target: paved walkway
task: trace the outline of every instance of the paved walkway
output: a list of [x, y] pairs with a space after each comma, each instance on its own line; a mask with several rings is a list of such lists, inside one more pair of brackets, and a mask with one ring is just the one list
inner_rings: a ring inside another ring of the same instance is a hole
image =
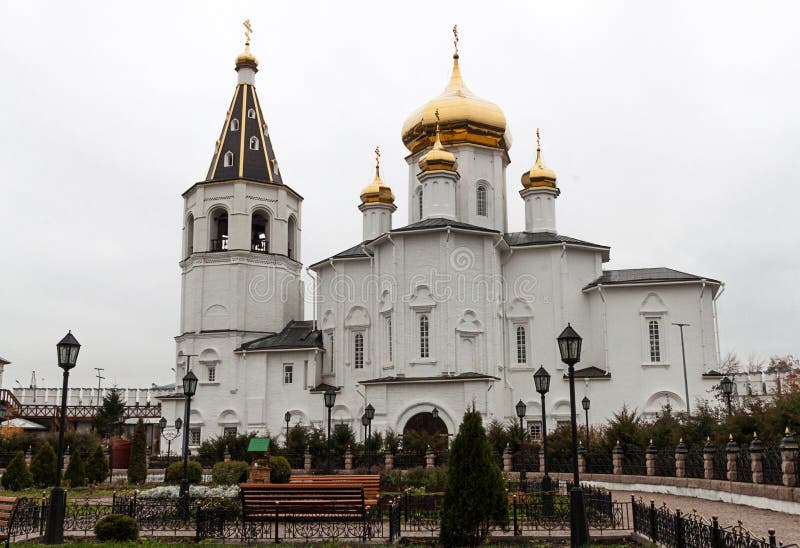
[[[655, 493], [636, 493], [637, 498], [641, 497], [644, 501], [654, 500], [657, 507], [664, 503], [672, 510], [679, 509], [684, 513], [688, 513], [695, 509], [699, 515], [709, 520], [716, 514], [722, 527], [736, 526], [738, 519], [754, 536], [767, 538], [769, 529], [775, 529], [777, 540], [785, 545], [800, 543], [800, 516], [735, 504], [689, 497]], [[630, 500], [631, 491], [612, 491], [613, 500], [617, 501]]]

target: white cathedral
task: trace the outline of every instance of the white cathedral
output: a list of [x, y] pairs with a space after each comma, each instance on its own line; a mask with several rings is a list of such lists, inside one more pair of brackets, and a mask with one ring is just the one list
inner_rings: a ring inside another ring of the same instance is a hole
[[[337, 392], [332, 420], [349, 424], [359, 433], [366, 404], [374, 406], [373, 432], [391, 429], [401, 434], [409, 425], [431, 424], [434, 407], [438, 412], [435, 428], [454, 434], [466, 409], [473, 406], [488, 420], [516, 420], [515, 403], [527, 403], [526, 428], [536, 437], [541, 430], [541, 404], [532, 377], [541, 364], [553, 376], [544, 411], [549, 429], [570, 420], [567, 369], [560, 361], [556, 338], [569, 322], [583, 338], [582, 358], [576, 369], [576, 398], [591, 398], [590, 421], [599, 424], [624, 404], [650, 415], [667, 404], [680, 411], [709, 396], [708, 390], [718, 379], [719, 350], [715, 303], [723, 285], [719, 281], [666, 268], [604, 270], [611, 248], [557, 232], [555, 209], [560, 192], [555, 172], [544, 165], [539, 147], [532, 167], [522, 173], [521, 183], [506, 181], [510, 144], [506, 118], [500, 107], [473, 94], [462, 79], [457, 51], [447, 88], [407, 118], [401, 136], [408, 150], [408, 223], [396, 228], [394, 194], [378, 173], [360, 195], [364, 234], [361, 242], [342, 242], [348, 249], [309, 265], [314, 277], [314, 321], [306, 320], [301, 272], [302, 197], [281, 174], [255, 86], [258, 62], [249, 49], [249, 42], [236, 60], [238, 80], [206, 179], [184, 191], [180, 334], [176, 338], [176, 384], [179, 388], [187, 366], [200, 378], [189, 421], [191, 447], [221, 434], [255, 432], [283, 439], [288, 411], [291, 424], [324, 426], [327, 416], [322, 394], [331, 388]], [[159, 397], [169, 424], [185, 412], [182, 393]], [[525, 230], [510, 233], [507, 220], [507, 196], [512, 193], [512, 207], [525, 207]], [[682, 336], [675, 322], [688, 324]]]

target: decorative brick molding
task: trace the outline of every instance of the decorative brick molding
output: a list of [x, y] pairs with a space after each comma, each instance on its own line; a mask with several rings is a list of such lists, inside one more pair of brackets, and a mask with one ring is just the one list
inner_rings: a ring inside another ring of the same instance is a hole
[[714, 480], [714, 463], [716, 448], [711, 442], [708, 438], [707, 442], [703, 450], [704, 470], [704, 479], [709, 480]]
[[800, 448], [795, 438], [787, 427], [786, 434], [781, 443], [780, 447], [782, 462], [782, 473], [783, 485], [789, 487], [796, 487], [798, 484], [798, 451]]

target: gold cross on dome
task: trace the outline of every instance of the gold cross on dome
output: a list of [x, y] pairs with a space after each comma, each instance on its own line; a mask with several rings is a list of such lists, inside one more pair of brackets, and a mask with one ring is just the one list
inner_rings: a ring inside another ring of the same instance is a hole
[[380, 155], [381, 157], [379, 145], [378, 147], [377, 145], [374, 151], [375, 155], [376, 167], [376, 174], [379, 170], [380, 164]]
[[540, 131], [538, 127], [536, 130], [537, 148], [538, 149], [540, 149]]
[[243, 23], [244, 26], [246, 30], [245, 32], [246, 40], [246, 45], [250, 45], [250, 35], [253, 31], [252, 32], [252, 27], [250, 22], [247, 18]]
[[455, 55], [458, 56], [458, 44], [459, 40], [458, 33], [457, 24], [453, 26], [454, 42]]

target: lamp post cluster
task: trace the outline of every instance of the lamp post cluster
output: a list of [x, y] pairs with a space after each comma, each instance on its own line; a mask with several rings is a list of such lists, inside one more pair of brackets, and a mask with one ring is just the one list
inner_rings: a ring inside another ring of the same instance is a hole
[[331, 426], [332, 409], [335, 404], [336, 396], [336, 391], [333, 389], [327, 389], [324, 394], [324, 403], [327, 410], [327, 467], [327, 473], [331, 474], [331, 457], [332, 449]]
[[541, 365], [534, 375], [534, 382], [536, 390], [540, 395], [541, 399], [541, 416], [542, 438], [542, 449], [544, 457], [544, 467], [541, 487], [543, 494], [543, 515], [548, 516], [552, 515], [554, 510], [554, 503], [551, 478], [549, 476], [549, 466], [547, 454], [547, 434], [545, 406], [545, 395], [549, 391], [551, 376]]
[[171, 442], [179, 436], [184, 421], [179, 417], [175, 419], [173, 433], [169, 434], [166, 432], [167, 420], [164, 416], [159, 421], [160, 433], [163, 438], [168, 441], [167, 462], [169, 463], [171, 455]]
[[729, 417], [732, 415], [732, 409], [731, 398], [734, 391], [734, 381], [726, 375], [723, 378], [720, 383], [721, 389], [726, 399], [727, 409], [727, 413]]
[[188, 513], [189, 495], [188, 464], [189, 450], [190, 420], [191, 400], [196, 392], [198, 381], [197, 377], [189, 368], [191, 356], [187, 355], [187, 372], [182, 379], [183, 392], [186, 399], [183, 423], [184, 423], [183, 436], [183, 467], [179, 493], [182, 512]]

